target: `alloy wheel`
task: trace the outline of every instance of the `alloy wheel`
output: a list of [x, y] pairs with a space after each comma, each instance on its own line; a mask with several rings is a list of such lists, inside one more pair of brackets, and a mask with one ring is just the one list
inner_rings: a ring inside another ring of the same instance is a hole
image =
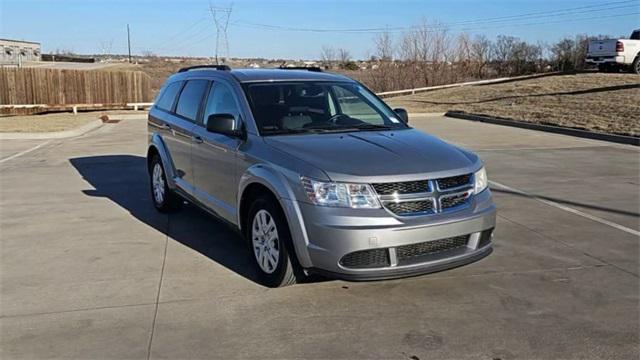
[[156, 163], [154, 166], [152, 176], [152, 182], [154, 199], [157, 204], [161, 204], [164, 202], [165, 192], [165, 184], [163, 176], [163, 170], [160, 164]]
[[253, 219], [251, 235], [254, 254], [259, 266], [265, 273], [270, 274], [274, 272], [278, 265], [280, 253], [277, 229], [273, 218], [268, 211], [261, 209], [255, 215]]

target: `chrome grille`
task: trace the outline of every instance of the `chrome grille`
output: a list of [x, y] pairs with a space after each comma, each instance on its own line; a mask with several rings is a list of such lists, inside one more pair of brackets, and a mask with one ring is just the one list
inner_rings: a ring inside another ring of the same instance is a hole
[[462, 205], [466, 202], [470, 195], [469, 191], [468, 192], [460, 193], [448, 196], [442, 196], [440, 199], [440, 205], [442, 209], [447, 209], [458, 206]]
[[470, 174], [462, 175], [444, 178], [438, 179], [436, 181], [440, 190], [445, 190], [460, 187], [466, 185], [470, 183], [472, 175]]
[[429, 183], [427, 180], [420, 180], [418, 181], [399, 182], [393, 183], [377, 183], [372, 185], [376, 192], [380, 195], [390, 195], [395, 193], [400, 194], [405, 194], [426, 192], [430, 192]]
[[390, 266], [390, 262], [387, 249], [370, 249], [372, 250], [355, 251], [357, 252], [350, 253], [342, 257], [339, 264], [349, 268], [373, 268]]
[[396, 255], [399, 264], [404, 261], [414, 260], [423, 256], [432, 255], [439, 252], [451, 250], [467, 246], [469, 235], [460, 236], [454, 237], [414, 244], [396, 247]]
[[469, 204], [469, 200], [472, 194], [472, 174], [466, 174], [455, 176], [430, 180], [421, 180], [391, 183], [375, 183], [371, 184], [375, 190], [382, 205], [388, 210], [394, 214], [400, 216], [422, 215], [429, 214], [438, 213], [449, 210], [453, 211]]
[[395, 202], [385, 203], [386, 208], [392, 212], [397, 215], [405, 215], [419, 213], [430, 212], [434, 211], [434, 204], [432, 199], [427, 200], [413, 201]]

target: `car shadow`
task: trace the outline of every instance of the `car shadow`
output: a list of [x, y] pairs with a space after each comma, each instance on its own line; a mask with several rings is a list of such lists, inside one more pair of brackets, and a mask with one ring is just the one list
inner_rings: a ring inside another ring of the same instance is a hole
[[87, 196], [107, 198], [126, 210], [137, 219], [169, 236], [170, 240], [174, 240], [190, 248], [246, 278], [258, 283], [257, 270], [253, 263], [252, 254], [240, 234], [229, 225], [188, 203], [184, 205], [180, 211], [168, 215], [160, 213], [154, 208], [149, 189], [145, 157], [131, 155], [106, 155], [74, 158], [70, 159], [71, 163], [80, 174], [95, 190], [82, 190]]

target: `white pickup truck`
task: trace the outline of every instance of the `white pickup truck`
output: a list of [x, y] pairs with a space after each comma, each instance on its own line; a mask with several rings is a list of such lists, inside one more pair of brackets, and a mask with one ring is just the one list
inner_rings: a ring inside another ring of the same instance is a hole
[[586, 59], [586, 63], [596, 64], [600, 71], [616, 72], [622, 69], [629, 69], [640, 75], [640, 29], [636, 29], [632, 33], [629, 39], [616, 39], [592, 40], [589, 42], [588, 51]]

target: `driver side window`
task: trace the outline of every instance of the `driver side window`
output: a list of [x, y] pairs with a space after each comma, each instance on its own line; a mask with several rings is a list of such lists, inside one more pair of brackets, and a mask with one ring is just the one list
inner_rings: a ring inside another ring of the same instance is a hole
[[374, 124], [384, 124], [384, 118], [378, 113], [370, 106], [363, 101], [359, 96], [348, 89], [340, 86], [334, 86], [333, 91], [342, 114], [347, 115], [347, 116]]
[[203, 118], [203, 124], [206, 128], [209, 116], [215, 114], [232, 114], [237, 120], [239, 117], [239, 110], [232, 89], [226, 84], [219, 82], [214, 82], [210, 88], [206, 106]]

